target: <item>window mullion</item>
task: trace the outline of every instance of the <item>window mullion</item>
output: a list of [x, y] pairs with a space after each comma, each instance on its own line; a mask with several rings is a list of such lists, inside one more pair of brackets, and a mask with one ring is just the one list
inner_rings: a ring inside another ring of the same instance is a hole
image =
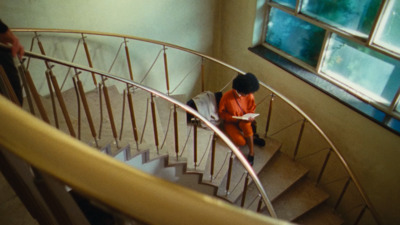
[[295, 13], [296, 15], [300, 13], [301, 12], [301, 8], [303, 0], [297, 0], [296, 3]]
[[[265, 43], [266, 37], [267, 36], [268, 22], [265, 22], [265, 21], [269, 21], [270, 12], [272, 7], [268, 4], [267, 5], [267, 6], [265, 10], [265, 11], [264, 24], [262, 36], [262, 43]], [[269, 0], [268, 2], [270, 2]]]
[[390, 105], [389, 110], [391, 111], [395, 111], [398, 104], [399, 104], [400, 98], [400, 88], [399, 88]]
[[367, 45], [370, 46], [372, 46], [374, 42], [374, 40], [378, 31], [378, 29], [382, 20], [385, 15], [384, 14], [388, 5], [390, 0], [382, 0], [382, 2], [379, 9], [377, 18], [375, 20], [368, 39], [367, 41]]
[[332, 32], [328, 31], [330, 30], [325, 30], [325, 35], [323, 43], [321, 50], [321, 54], [319, 56], [316, 68], [316, 71], [319, 75], [321, 71], [321, 67], [327, 52], [329, 40], [331, 38]]

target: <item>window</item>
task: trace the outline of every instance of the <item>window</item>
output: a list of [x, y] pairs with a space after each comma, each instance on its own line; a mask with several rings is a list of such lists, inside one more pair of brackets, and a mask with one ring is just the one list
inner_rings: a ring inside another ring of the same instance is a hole
[[400, 1], [396, 0], [299, 0], [266, 0], [267, 10], [263, 46], [308, 71], [328, 81], [332, 84], [346, 90], [366, 104], [370, 104], [378, 110], [384, 112], [386, 116], [380, 122], [390, 126], [390, 124], [399, 124], [400, 112], [400, 64]]
[[275, 47], [305, 62], [310, 65], [315, 66], [317, 65], [319, 54], [321, 52], [325, 31], [318, 27], [280, 10], [273, 8], [271, 11], [268, 24], [268, 31], [266, 35], [266, 42]]

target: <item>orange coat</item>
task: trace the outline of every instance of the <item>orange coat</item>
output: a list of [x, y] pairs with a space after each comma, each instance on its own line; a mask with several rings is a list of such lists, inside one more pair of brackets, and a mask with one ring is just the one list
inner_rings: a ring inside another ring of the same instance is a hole
[[236, 119], [231, 116], [241, 116], [247, 113], [254, 113], [256, 107], [253, 93], [245, 96], [239, 96], [236, 90], [232, 89], [224, 94], [221, 99], [219, 105], [219, 110], [218, 108], [220, 119], [224, 120], [224, 128], [227, 135], [231, 138], [232, 142], [239, 146], [242, 146], [246, 144], [245, 138], [248, 137], [253, 136], [253, 131], [251, 126], [251, 122]]

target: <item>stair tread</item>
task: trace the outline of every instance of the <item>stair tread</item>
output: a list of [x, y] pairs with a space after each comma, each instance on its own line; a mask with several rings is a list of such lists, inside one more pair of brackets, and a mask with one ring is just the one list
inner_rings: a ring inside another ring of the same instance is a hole
[[286, 155], [284, 154], [277, 154], [275, 158], [268, 163], [266, 167], [259, 175], [261, 181], [265, 186], [266, 192], [271, 201], [275, 199], [281, 194], [289, 187], [301, 178], [307, 174], [308, 170], [298, 163], [295, 162]]
[[[272, 201], [274, 200], [288, 189], [300, 179], [307, 174], [308, 170], [302, 166], [298, 163], [294, 161], [286, 155], [282, 153], [278, 152], [273, 159], [269, 161], [262, 171], [258, 175], [259, 179], [263, 186], [269, 199]], [[258, 202], [249, 201], [254, 199], [258, 197], [258, 192], [254, 184], [250, 184], [248, 188], [246, 199], [251, 199], [246, 201], [245, 207], [254, 210], [256, 210]], [[236, 203], [239, 204], [240, 202]]]
[[[241, 163], [236, 158], [232, 171], [231, 184], [228, 196], [226, 193], [225, 187], [227, 181], [226, 176], [223, 183], [220, 187], [218, 191], [218, 195], [222, 197], [231, 202], [235, 202], [239, 197], [242, 194], [245, 181], [244, 174], [245, 170]], [[253, 169], [258, 174], [264, 167], [274, 156], [278, 151], [280, 147], [280, 143], [274, 139], [268, 138], [266, 141], [266, 145], [263, 147], [254, 146], [255, 155]], [[243, 155], [247, 156], [248, 149], [243, 151]], [[255, 191], [258, 195], [258, 191], [256, 188]]]
[[340, 225], [344, 223], [344, 221], [335, 213], [334, 212], [332, 208], [330, 208], [324, 204], [320, 206], [315, 208], [304, 215], [295, 220], [295, 222], [299, 224], [310, 225], [318, 225], [322, 224], [327, 225]]
[[289, 190], [276, 199], [273, 203], [274, 208], [279, 218], [287, 220], [292, 221], [296, 219], [307, 212], [320, 204], [326, 200], [330, 196], [318, 188], [312, 182], [307, 179], [303, 179], [298, 182]]

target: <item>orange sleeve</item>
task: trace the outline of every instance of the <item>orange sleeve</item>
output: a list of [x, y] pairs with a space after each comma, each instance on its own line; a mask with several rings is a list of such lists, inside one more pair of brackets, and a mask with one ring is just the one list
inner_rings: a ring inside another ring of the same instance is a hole
[[[234, 90], [230, 90], [223, 95], [220, 101], [219, 108], [219, 110], [218, 110], [220, 118], [227, 122], [237, 122], [238, 120], [231, 117], [234, 116], [241, 116], [245, 114], [246, 113], [251, 113], [255, 111], [255, 107], [256, 107], [254, 100], [254, 96], [252, 94], [246, 95], [248, 96], [237, 97], [237, 101], [235, 98], [235, 92]], [[241, 105], [239, 108], [239, 104]]]

